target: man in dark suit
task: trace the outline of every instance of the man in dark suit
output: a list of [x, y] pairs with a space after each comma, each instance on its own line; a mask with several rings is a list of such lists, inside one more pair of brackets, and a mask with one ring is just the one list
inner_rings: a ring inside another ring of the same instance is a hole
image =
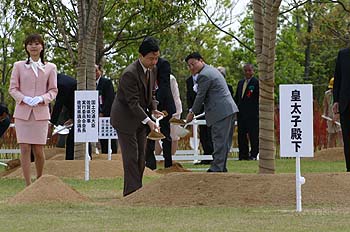
[[[115, 94], [113, 85], [110, 79], [103, 77], [103, 73], [101, 65], [95, 65], [96, 71], [96, 90], [98, 90], [99, 100], [99, 117], [110, 117], [111, 108]], [[101, 139], [99, 140], [101, 147], [101, 152], [105, 154], [108, 154], [108, 139]], [[116, 138], [111, 140], [111, 145], [112, 153], [117, 153], [117, 142]]]
[[0, 106], [0, 137], [2, 137], [2, 136], [9, 127], [10, 126], [10, 122], [8, 109], [5, 105], [1, 103]]
[[[204, 155], [212, 155], [213, 151], [214, 151], [213, 144], [211, 136], [211, 132], [210, 128], [206, 125], [199, 125], [199, 134], [200, 142], [202, 146]], [[187, 103], [188, 111], [191, 111], [194, 102], [197, 94], [197, 87], [196, 80], [198, 75], [194, 73], [192, 73], [192, 74], [186, 81], [186, 85], [187, 89], [186, 93], [187, 99]], [[202, 161], [197, 164], [210, 164], [212, 160], [202, 160]], [[200, 113], [204, 113], [204, 104], [201, 108]], [[202, 120], [206, 118], [204, 117], [202, 117], [197, 119]]]
[[[77, 88], [77, 81], [73, 78], [63, 74], [57, 74], [57, 81], [58, 93], [56, 97], [55, 104], [51, 116], [50, 122], [54, 125], [58, 125], [58, 120], [59, 116], [62, 110], [64, 106], [69, 119], [63, 125], [68, 125], [73, 124], [74, 120], [74, 93]], [[70, 130], [67, 136], [66, 141], [66, 155], [65, 160], [74, 160], [74, 125]]]
[[[155, 94], [156, 96], [156, 100], [159, 102], [157, 108], [160, 111], [166, 111], [168, 114], [164, 119], [160, 120], [160, 132], [166, 137], [162, 141], [163, 154], [164, 160], [164, 167], [167, 168], [172, 166], [172, 155], [171, 150], [172, 140], [170, 136], [170, 125], [169, 121], [172, 116], [176, 111], [176, 109], [170, 85], [170, 78], [171, 70], [170, 63], [165, 59], [159, 57], [157, 65], [157, 69], [158, 73], [156, 83], [156, 90]], [[155, 140], [148, 140], [146, 150], [146, 166], [153, 170], [156, 169], [156, 160], [154, 155], [155, 145]]]
[[232, 141], [234, 118], [235, 114], [238, 110], [238, 109], [228, 89], [227, 84], [222, 74], [215, 68], [204, 63], [203, 59], [199, 53], [195, 52], [187, 56], [185, 60], [192, 74], [199, 74], [196, 81], [197, 85], [197, 94], [191, 110], [186, 117], [186, 122], [191, 122], [194, 116], [199, 114], [204, 104], [206, 124], [211, 128], [213, 146], [214, 144], [213, 160], [211, 163], [210, 168], [206, 171], [211, 172], [227, 172], [226, 164], [227, 162], [227, 157], [231, 147]]
[[339, 117], [340, 113], [340, 120], [343, 138], [344, 148], [344, 152], [346, 164], [347, 172], [350, 172], [350, 96], [349, 92], [350, 88], [350, 76], [349, 78], [350, 72], [350, 48], [346, 48], [339, 51], [336, 63], [334, 78], [333, 93], [333, 102], [334, 100], [333, 108], [333, 112], [335, 115], [335, 117]]
[[128, 66], [123, 72], [120, 78], [118, 89], [112, 105], [111, 116], [111, 124], [117, 130], [122, 156], [124, 171], [124, 185], [123, 196], [127, 196], [142, 187], [142, 179], [145, 166], [145, 152], [147, 132], [147, 125], [151, 131], [153, 131], [160, 128], [149, 118], [152, 113], [155, 117], [164, 116], [162, 113], [156, 110], [156, 101], [153, 95], [153, 91], [157, 73], [155, 66], [156, 65], [160, 54], [158, 41], [150, 36], [144, 39], [139, 48], [139, 59]]
[[[254, 76], [254, 69], [252, 64], [245, 64], [243, 68], [245, 77], [239, 81], [235, 97], [235, 101], [237, 104], [239, 109], [237, 121], [238, 123], [238, 136], [239, 156], [239, 160], [256, 160], [259, 152], [259, 82]], [[249, 152], [248, 136], [250, 141], [251, 151]]]

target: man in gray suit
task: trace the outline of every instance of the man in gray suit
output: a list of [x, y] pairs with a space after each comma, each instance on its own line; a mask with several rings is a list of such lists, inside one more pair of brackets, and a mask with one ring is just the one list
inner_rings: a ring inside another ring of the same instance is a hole
[[120, 78], [119, 83], [118, 90], [111, 108], [111, 124], [117, 130], [122, 156], [124, 172], [124, 185], [123, 196], [127, 196], [142, 187], [142, 179], [145, 166], [145, 154], [147, 130], [147, 126], [152, 131], [160, 128], [150, 119], [151, 114], [157, 117], [165, 115], [156, 110], [156, 103], [153, 91], [157, 74], [155, 65], [156, 65], [160, 54], [158, 41], [151, 37], [146, 37], [139, 47], [139, 59], [128, 66], [123, 72]]
[[226, 166], [227, 156], [231, 147], [234, 123], [234, 115], [239, 111], [231, 95], [224, 77], [217, 69], [204, 63], [202, 56], [197, 51], [187, 56], [185, 60], [192, 73], [198, 73], [197, 82], [197, 94], [194, 103], [192, 107], [192, 111], [188, 113], [186, 120], [188, 122], [192, 121], [195, 114], [199, 114], [202, 106], [204, 104], [205, 117], [207, 125], [211, 127], [212, 139], [214, 147], [213, 160], [209, 169], [208, 172], [227, 172]]

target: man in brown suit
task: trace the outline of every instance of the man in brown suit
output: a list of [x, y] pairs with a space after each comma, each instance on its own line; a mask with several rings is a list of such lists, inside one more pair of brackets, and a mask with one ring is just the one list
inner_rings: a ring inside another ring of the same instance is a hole
[[156, 109], [156, 103], [153, 90], [156, 78], [156, 65], [160, 54], [158, 41], [151, 37], [146, 37], [139, 47], [139, 59], [128, 66], [123, 72], [120, 79], [118, 89], [111, 110], [111, 124], [117, 131], [122, 155], [124, 171], [124, 187], [123, 196], [128, 195], [142, 187], [142, 179], [145, 166], [145, 154], [147, 131], [147, 124], [151, 131], [159, 129], [156, 125], [150, 118], [151, 113], [157, 117], [164, 115]]

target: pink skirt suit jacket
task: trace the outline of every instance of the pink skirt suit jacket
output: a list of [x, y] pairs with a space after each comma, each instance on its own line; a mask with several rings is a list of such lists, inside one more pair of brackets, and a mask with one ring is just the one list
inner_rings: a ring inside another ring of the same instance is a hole
[[[45, 64], [44, 71], [38, 68], [38, 78], [35, 74], [30, 65], [26, 65], [26, 61], [17, 61], [14, 65], [10, 81], [9, 93], [16, 100], [16, 105], [13, 117], [15, 118], [15, 124], [17, 141], [18, 143], [37, 144], [45, 145], [47, 140], [48, 128], [48, 123], [50, 116], [49, 103], [54, 100], [58, 92], [57, 83], [57, 72], [55, 64], [49, 62]], [[26, 96], [32, 97], [39, 96], [43, 96], [44, 102], [40, 103], [36, 106], [32, 107], [24, 103], [22, 99]]]

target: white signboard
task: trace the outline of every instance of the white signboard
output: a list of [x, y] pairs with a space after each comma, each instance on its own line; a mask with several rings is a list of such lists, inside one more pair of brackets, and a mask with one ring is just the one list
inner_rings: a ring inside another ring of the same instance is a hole
[[74, 130], [75, 142], [98, 142], [98, 91], [75, 91], [75, 109]]
[[112, 126], [110, 123], [110, 117], [99, 117], [99, 131], [98, 138], [101, 139], [118, 139], [117, 132]]
[[312, 84], [300, 84], [298, 85], [280, 85], [279, 89], [280, 97], [280, 157], [313, 157], [313, 99]]

